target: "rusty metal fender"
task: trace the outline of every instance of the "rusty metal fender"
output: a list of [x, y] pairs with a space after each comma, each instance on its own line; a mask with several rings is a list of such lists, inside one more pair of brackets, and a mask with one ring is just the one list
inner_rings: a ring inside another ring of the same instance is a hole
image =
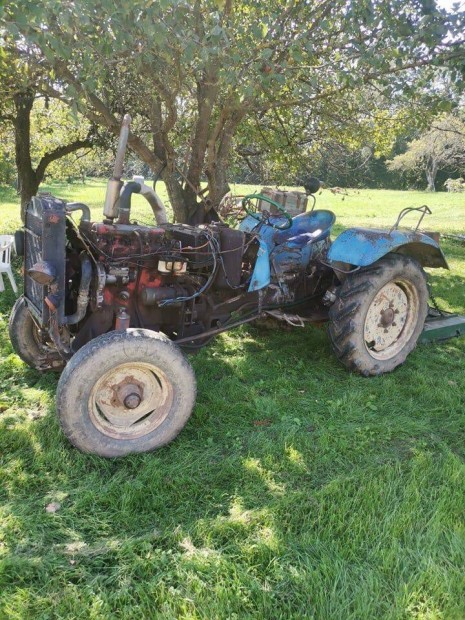
[[389, 231], [377, 229], [352, 228], [344, 231], [333, 242], [329, 251], [328, 257], [331, 262], [340, 262], [362, 267], [370, 265], [389, 253], [397, 253], [414, 257], [423, 267], [436, 267], [449, 268], [443, 253], [437, 241], [430, 236], [420, 232], [404, 230], [395, 230]]

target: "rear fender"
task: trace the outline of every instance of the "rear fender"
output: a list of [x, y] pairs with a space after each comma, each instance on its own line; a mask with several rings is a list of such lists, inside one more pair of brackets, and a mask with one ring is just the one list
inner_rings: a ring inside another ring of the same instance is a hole
[[443, 253], [437, 241], [428, 235], [419, 232], [395, 230], [389, 232], [384, 230], [353, 228], [345, 231], [338, 236], [332, 244], [328, 253], [328, 257], [331, 262], [340, 262], [362, 267], [370, 265], [389, 253], [397, 253], [413, 257], [424, 267], [436, 267], [449, 268]]

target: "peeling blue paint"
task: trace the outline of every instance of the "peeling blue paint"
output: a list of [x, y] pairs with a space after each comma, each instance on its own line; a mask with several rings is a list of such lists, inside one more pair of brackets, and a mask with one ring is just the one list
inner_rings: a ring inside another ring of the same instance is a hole
[[422, 265], [427, 266], [449, 268], [438, 243], [431, 237], [422, 233], [412, 231], [396, 230], [390, 231], [375, 229], [352, 228], [343, 232], [333, 242], [329, 251], [328, 257], [330, 261], [347, 263], [362, 267], [372, 264], [388, 253], [400, 250], [402, 254], [410, 255], [418, 259]]
[[248, 292], [256, 291], [264, 288], [268, 286], [270, 282], [270, 260], [268, 248], [264, 241], [260, 240], [259, 243], [259, 248], [255, 265], [248, 290]]

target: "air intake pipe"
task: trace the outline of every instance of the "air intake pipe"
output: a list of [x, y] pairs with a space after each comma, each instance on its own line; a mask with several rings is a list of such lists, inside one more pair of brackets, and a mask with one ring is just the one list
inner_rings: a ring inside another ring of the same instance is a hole
[[[121, 178], [123, 174], [123, 168], [129, 134], [131, 119], [130, 115], [126, 114], [123, 119], [119, 140], [112, 178], [108, 181], [105, 201], [104, 206], [104, 217], [110, 220], [118, 219], [118, 224], [129, 224], [130, 208], [131, 197], [132, 193], [141, 193], [151, 205], [157, 224], [161, 225], [168, 222], [166, 211], [162, 201], [152, 188], [145, 185], [143, 177], [136, 177], [134, 181], [123, 185]], [[83, 211], [83, 219], [86, 219], [86, 213]]]

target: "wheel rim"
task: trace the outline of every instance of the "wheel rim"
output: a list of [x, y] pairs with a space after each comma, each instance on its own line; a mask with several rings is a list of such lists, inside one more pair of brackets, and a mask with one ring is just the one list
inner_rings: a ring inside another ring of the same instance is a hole
[[90, 393], [89, 400], [89, 412], [93, 423], [105, 435], [118, 439], [131, 439], [140, 437], [151, 432], [161, 425], [167, 416], [173, 401], [173, 388], [165, 373], [156, 366], [151, 364], [138, 362], [121, 364], [109, 370], [97, 380]]
[[376, 359], [385, 360], [392, 358], [400, 352], [410, 340], [415, 330], [419, 309], [419, 296], [417, 290], [411, 283], [404, 280], [396, 280], [388, 283], [377, 292], [368, 309], [364, 326], [364, 339], [365, 345], [370, 355]]

